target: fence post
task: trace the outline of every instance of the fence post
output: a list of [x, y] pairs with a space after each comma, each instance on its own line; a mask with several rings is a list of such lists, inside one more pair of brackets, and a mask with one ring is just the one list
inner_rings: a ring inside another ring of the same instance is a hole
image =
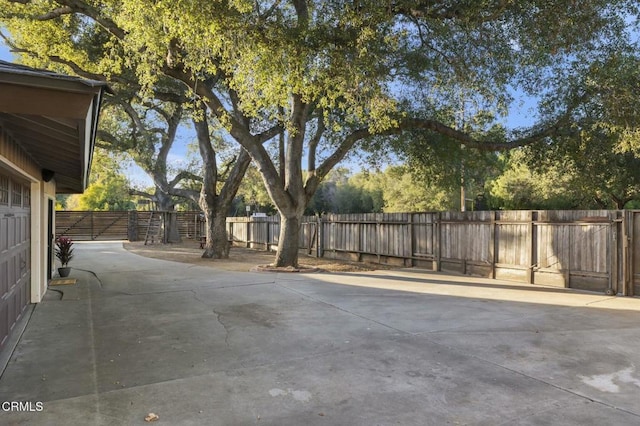
[[621, 234], [622, 244], [620, 256], [621, 256], [622, 274], [622, 294], [626, 296], [630, 295], [630, 289], [633, 287], [630, 285], [629, 274], [629, 227], [629, 221], [628, 219], [631, 212], [623, 210], [621, 220]]
[[618, 249], [618, 210], [611, 213], [609, 228], [610, 228], [610, 247], [608, 251], [610, 260], [609, 265], [610, 272], [609, 273], [609, 280], [607, 292], [605, 293], [614, 295], [618, 293], [618, 255], [617, 257]]
[[433, 265], [432, 269], [438, 273], [441, 269], [441, 225], [442, 213], [438, 212], [434, 218], [433, 230], [434, 229], [432, 237], [434, 239], [433, 243], [434, 251], [434, 258]]
[[129, 215], [128, 220], [128, 233], [127, 238], [128, 236], [129, 241], [137, 241], [138, 239], [137, 231], [138, 227], [137, 223], [138, 221], [138, 215], [136, 210], [130, 210], [128, 214]]
[[634, 296], [635, 291], [634, 284], [634, 277], [635, 243], [634, 239], [635, 229], [635, 221], [636, 211], [626, 211], [627, 227], [627, 235], [625, 240], [627, 245], [627, 271], [626, 275], [628, 280], [628, 289], [626, 295], [630, 296]]
[[527, 283], [532, 284], [534, 280], [534, 256], [536, 237], [534, 233], [535, 229], [534, 221], [537, 217], [536, 214], [534, 218], [534, 212], [530, 211], [528, 214], [529, 226], [529, 237], [528, 256], [527, 263], [528, 261], [527, 278]]
[[498, 247], [499, 247], [497, 234], [498, 230], [497, 220], [498, 212], [496, 211], [492, 211], [491, 221], [491, 233], [490, 237], [491, 253], [491, 278], [494, 279], [496, 278], [496, 266], [498, 258]]
[[375, 228], [376, 242], [375, 246], [376, 248], [375, 253], [377, 257], [377, 262], [379, 265], [381, 260], [380, 249], [380, 221], [381, 221], [380, 217], [381, 213], [377, 213], [376, 216], [376, 223]]
[[361, 222], [357, 224], [358, 249], [357, 258], [358, 262], [362, 261], [362, 257], [363, 249], [362, 245], [363, 241], [363, 228], [364, 226], [362, 222]]
[[316, 245], [316, 257], [319, 258], [323, 257], [324, 253], [323, 246], [324, 238], [324, 234], [323, 223], [321, 214], [318, 213], [317, 216], [317, 225], [316, 223], [317, 229], [316, 236], [317, 240]]
[[90, 236], [92, 241], [95, 240], [94, 235], [94, 214], [92, 211], [90, 214]]
[[250, 248], [250, 240], [251, 240], [250, 236], [251, 226], [250, 222], [250, 218], [248, 217], [246, 220], [246, 248]]
[[413, 213], [408, 213], [408, 232], [409, 236], [408, 247], [408, 261], [409, 262], [405, 261], [405, 266], [412, 267], [414, 266], [414, 262], [413, 258], [415, 250], [414, 247], [414, 234], [413, 217]]

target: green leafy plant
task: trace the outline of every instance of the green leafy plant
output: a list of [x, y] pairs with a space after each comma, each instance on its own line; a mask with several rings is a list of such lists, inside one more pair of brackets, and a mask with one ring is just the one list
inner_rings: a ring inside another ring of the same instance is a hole
[[55, 251], [56, 258], [61, 261], [62, 267], [66, 267], [68, 263], [72, 260], [73, 256], [73, 242], [71, 238], [65, 237], [58, 237], [55, 241], [56, 246]]

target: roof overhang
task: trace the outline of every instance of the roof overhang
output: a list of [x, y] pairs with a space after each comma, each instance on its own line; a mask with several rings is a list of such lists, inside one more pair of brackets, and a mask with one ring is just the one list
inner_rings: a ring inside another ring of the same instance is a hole
[[97, 128], [100, 107], [106, 83], [62, 75], [6, 62], [0, 60], [0, 123], [43, 170], [53, 172], [56, 182], [56, 192], [61, 193], [80, 193], [87, 187]]

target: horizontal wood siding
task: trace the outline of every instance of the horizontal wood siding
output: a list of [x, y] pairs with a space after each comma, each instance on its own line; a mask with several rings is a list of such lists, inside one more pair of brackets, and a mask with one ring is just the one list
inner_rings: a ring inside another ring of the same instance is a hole
[[32, 158], [5, 129], [2, 125], [2, 121], [0, 121], [0, 155], [18, 168], [31, 175], [32, 178], [39, 179], [41, 176], [41, 170], [37, 163]]

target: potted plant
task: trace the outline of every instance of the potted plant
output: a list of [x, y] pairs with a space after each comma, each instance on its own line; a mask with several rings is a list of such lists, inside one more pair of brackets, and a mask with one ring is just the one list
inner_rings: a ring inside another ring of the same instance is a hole
[[62, 267], [58, 268], [58, 272], [61, 277], [65, 277], [69, 276], [71, 268], [67, 266], [70, 261], [73, 257], [73, 242], [71, 238], [62, 236], [55, 239], [55, 246], [56, 244], [55, 252], [56, 258], [60, 261]]

